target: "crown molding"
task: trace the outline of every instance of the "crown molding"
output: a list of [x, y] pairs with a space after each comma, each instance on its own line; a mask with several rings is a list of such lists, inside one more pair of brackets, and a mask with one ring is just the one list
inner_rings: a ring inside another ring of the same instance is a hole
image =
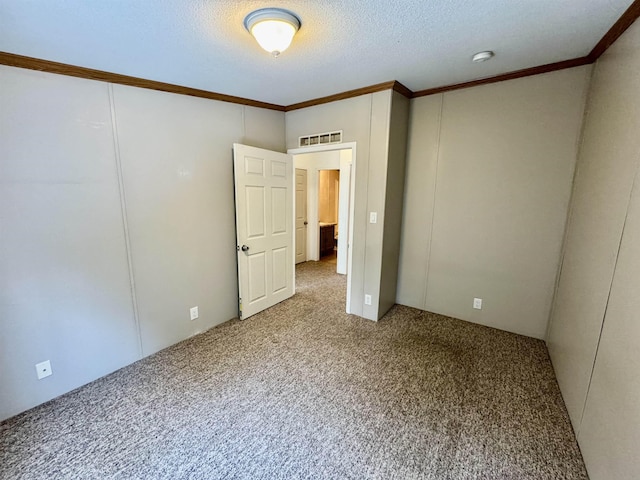
[[285, 109], [286, 112], [299, 109], [310, 107], [341, 100], [352, 98], [363, 95], [387, 90], [394, 89], [395, 84], [399, 82], [390, 81], [369, 86], [351, 90], [331, 95], [289, 105]]
[[0, 64], [15, 67], [100, 81], [148, 89], [215, 100], [280, 111], [285, 111], [284, 106], [203, 90], [166, 83], [82, 67], [25, 56], [0, 51]]
[[412, 98], [425, 96], [487, 84], [495, 83], [535, 75], [541, 74], [569, 68], [572, 68], [592, 63], [586, 55], [585, 57], [577, 58], [524, 69], [510, 72], [499, 75], [466, 82], [427, 89], [414, 92]]
[[591, 63], [596, 61], [640, 16], [640, 0], [635, 0], [612, 27], [609, 30], [587, 56], [590, 60]]
[[286, 112], [391, 89], [409, 98], [414, 98], [467, 88], [571, 68], [593, 63], [640, 17], [640, 0], [635, 0], [613, 26], [607, 32], [587, 56], [562, 61], [514, 71], [486, 78], [421, 90], [413, 92], [398, 81], [390, 81], [285, 106], [239, 97], [119, 74], [4, 52], [0, 52], [0, 65], [4, 65], [88, 79], [197, 97], [255, 107]]
[[477, 80], [427, 89], [414, 92], [412, 98], [472, 87], [480, 85], [493, 83], [545, 73], [584, 65], [594, 63], [640, 16], [640, 0], [635, 0], [613, 26], [607, 32], [587, 56], [562, 61], [519, 70]]
[[407, 98], [409, 98], [409, 99], [413, 97], [414, 92], [398, 81], [394, 81], [393, 84], [393, 90], [401, 94]]

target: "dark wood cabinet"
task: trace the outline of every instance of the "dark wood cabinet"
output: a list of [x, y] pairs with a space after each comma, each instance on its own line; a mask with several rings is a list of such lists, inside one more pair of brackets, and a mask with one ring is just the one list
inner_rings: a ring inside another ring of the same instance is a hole
[[325, 225], [320, 225], [320, 257], [333, 253], [334, 249], [335, 225], [333, 224], [327, 224]]

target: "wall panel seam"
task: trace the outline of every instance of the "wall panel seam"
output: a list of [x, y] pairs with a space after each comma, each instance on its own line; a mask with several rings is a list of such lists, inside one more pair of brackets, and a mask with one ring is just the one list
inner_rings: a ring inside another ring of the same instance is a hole
[[620, 251], [629, 214], [630, 206], [633, 193], [636, 188], [638, 175], [639, 165], [636, 169], [633, 182], [629, 194], [625, 216], [616, 253], [616, 257], [608, 291], [607, 298], [601, 324], [593, 362], [591, 368], [587, 390], [584, 400], [577, 432], [576, 433], [576, 438], [579, 439], [580, 434], [585, 411], [588, 400], [600, 346], [605, 320], [607, 316], [611, 295], [613, 285], [620, 255]]
[[137, 333], [139, 357], [143, 359], [144, 355], [142, 337], [135, 284], [135, 278], [133, 265], [127, 214], [127, 207], [123, 172], [120, 152], [120, 148], [117, 125], [117, 120], [113, 84], [109, 82], [108, 87], [114, 146], [114, 150], [118, 180], [123, 228], [129, 274], [130, 288], [134, 318]]
[[559, 289], [566, 252], [568, 235], [572, 223], [573, 213], [573, 201], [580, 170], [579, 162], [585, 141], [585, 132], [587, 123], [589, 119], [589, 108], [592, 91], [593, 79], [595, 75], [595, 68], [591, 68], [584, 96], [584, 107], [581, 126], [577, 141], [576, 150], [576, 161], [571, 186], [571, 192], [567, 212], [558, 269], [555, 281], [551, 307], [547, 322], [547, 327], [545, 335], [545, 344], [549, 341], [552, 325], [557, 303], [557, 294]]
[[440, 152], [443, 114], [444, 108], [444, 93], [440, 93], [440, 107], [438, 121], [438, 130], [436, 154], [436, 163], [434, 185], [432, 199], [431, 226], [429, 230], [429, 240], [427, 252], [427, 260], [423, 300], [422, 304], [425, 311], [427, 310], [427, 301], [429, 280], [431, 255], [435, 220], [438, 178], [438, 172], [440, 160]]

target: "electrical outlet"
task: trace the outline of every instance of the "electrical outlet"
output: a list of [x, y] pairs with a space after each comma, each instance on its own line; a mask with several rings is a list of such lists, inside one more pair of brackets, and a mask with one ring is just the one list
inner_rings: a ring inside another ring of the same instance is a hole
[[377, 212], [370, 212], [370, 223], [373, 224], [377, 223]]
[[52, 370], [50, 362], [50, 360], [47, 360], [42, 362], [35, 365], [36, 373], [37, 373], [37, 377], [39, 380], [49, 376], [52, 375]]
[[191, 308], [190, 309], [190, 318], [192, 321], [197, 319], [199, 317], [198, 306], [196, 306]]
[[372, 305], [372, 296], [365, 293], [364, 300], [365, 305]]
[[473, 308], [481, 310], [482, 308], [482, 299], [480, 298], [474, 298], [473, 303]]

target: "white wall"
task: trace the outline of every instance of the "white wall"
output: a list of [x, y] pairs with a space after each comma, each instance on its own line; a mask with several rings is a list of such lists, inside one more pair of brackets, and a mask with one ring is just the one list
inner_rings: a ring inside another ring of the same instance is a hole
[[590, 91], [582, 145], [578, 163], [562, 266], [548, 338], [548, 346], [561, 390], [591, 479], [637, 479], [640, 471], [640, 401], [640, 334], [638, 286], [640, 282], [640, 190], [637, 177], [640, 166], [640, 39], [640, 23], [635, 22], [605, 53], [596, 63]]
[[[0, 420], [9, 417], [117, 369], [140, 358], [139, 339], [133, 310], [112, 127], [108, 84], [0, 66]], [[51, 359], [53, 376], [37, 381], [34, 364]]]
[[[590, 71], [590, 66], [577, 68], [413, 99], [408, 151], [398, 303], [538, 338], [545, 337], [559, 261]], [[483, 310], [472, 309], [473, 297], [483, 298]]]
[[[235, 224], [230, 143], [242, 135], [242, 109], [233, 104], [209, 102], [200, 99], [117, 85], [113, 88], [119, 151], [122, 165], [133, 269], [144, 354], [150, 354], [177, 342], [196, 332], [234, 317], [237, 312], [237, 285], [232, 281], [235, 267]], [[193, 322], [185, 321], [189, 307], [198, 305], [200, 318]], [[216, 270], [227, 273], [223, 278], [213, 274]]]
[[[284, 114], [279, 112], [2, 66], [0, 70], [0, 381], [0, 419], [4, 419], [68, 391], [237, 315], [237, 300], [232, 160], [232, 143], [239, 142], [284, 151]], [[37, 381], [34, 364], [50, 358], [54, 375]], [[201, 318], [191, 323], [188, 308], [198, 304]]]

